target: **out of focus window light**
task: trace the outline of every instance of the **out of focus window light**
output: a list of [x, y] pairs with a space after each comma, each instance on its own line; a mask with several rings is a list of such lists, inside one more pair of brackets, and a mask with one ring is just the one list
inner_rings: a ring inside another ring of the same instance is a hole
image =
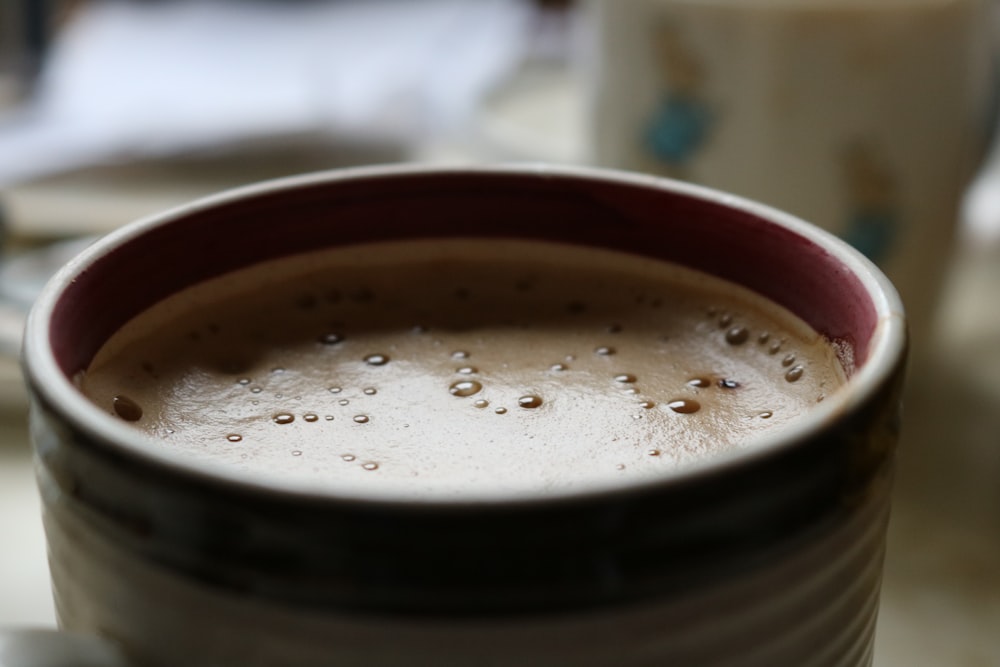
[[[460, 131], [484, 93], [519, 65], [539, 6], [528, 0], [318, 0], [290, 2], [255, 0], [96, 0], [68, 3], [49, 0], [30, 4], [47, 12], [32, 19], [40, 25], [57, 25], [31, 96], [18, 107], [0, 111], [0, 186], [94, 165], [195, 154], [271, 150], [349, 154], [348, 162], [385, 161], [387, 156], [403, 159], [428, 139]], [[43, 47], [44, 31], [40, 31], [36, 51]]]

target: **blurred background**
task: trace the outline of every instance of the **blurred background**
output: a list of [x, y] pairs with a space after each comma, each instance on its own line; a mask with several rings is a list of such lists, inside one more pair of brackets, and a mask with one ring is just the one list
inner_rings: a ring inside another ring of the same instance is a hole
[[26, 400], [17, 364], [24, 314], [47, 277], [91, 238], [133, 220], [235, 185], [308, 171], [387, 162], [450, 164], [528, 161], [619, 167], [703, 183], [767, 202], [812, 220], [847, 238], [885, 267], [917, 313], [879, 629], [876, 667], [1000, 666], [1000, 271], [1000, 150], [995, 149], [1000, 13], [992, 0], [299, 0], [0, 0], [0, 602], [0, 626], [52, 626], [54, 618], [26, 429]]

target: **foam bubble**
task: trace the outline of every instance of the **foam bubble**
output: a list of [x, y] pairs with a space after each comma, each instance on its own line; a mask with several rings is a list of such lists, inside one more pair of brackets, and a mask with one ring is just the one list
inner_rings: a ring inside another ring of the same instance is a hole
[[329, 332], [319, 337], [319, 342], [325, 345], [335, 345], [340, 343], [344, 340], [344, 336], [340, 333], [336, 332]]
[[143, 409], [136, 401], [126, 396], [120, 394], [113, 397], [112, 402], [114, 412], [121, 418], [126, 421], [133, 422], [139, 421], [143, 415]]
[[519, 397], [518, 402], [519, 407], [527, 409], [534, 409], [540, 407], [543, 403], [543, 399], [536, 395], [530, 394]]
[[692, 399], [676, 399], [671, 401], [667, 404], [669, 408], [675, 412], [682, 414], [692, 414], [697, 412], [700, 410], [701, 406], [699, 402]]
[[742, 345], [749, 339], [749, 330], [745, 327], [739, 326], [731, 328], [725, 333], [725, 341], [731, 345]]
[[796, 365], [791, 368], [786, 372], [785, 377], [786, 381], [790, 382], [795, 382], [799, 380], [803, 376], [804, 372], [804, 367], [800, 365]]

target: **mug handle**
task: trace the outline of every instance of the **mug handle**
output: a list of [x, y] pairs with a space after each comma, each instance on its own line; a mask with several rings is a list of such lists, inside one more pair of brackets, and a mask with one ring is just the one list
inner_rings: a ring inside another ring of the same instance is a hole
[[44, 629], [0, 629], [0, 667], [131, 667], [122, 652], [112, 644], [98, 636]]

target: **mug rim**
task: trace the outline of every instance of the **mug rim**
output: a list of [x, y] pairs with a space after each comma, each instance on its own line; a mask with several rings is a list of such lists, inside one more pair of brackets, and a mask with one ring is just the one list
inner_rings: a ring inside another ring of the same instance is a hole
[[[892, 377], [904, 359], [907, 342], [905, 314], [898, 292], [882, 271], [857, 250], [830, 233], [799, 218], [762, 203], [714, 189], [652, 175], [601, 168], [528, 163], [524, 164], [439, 166], [404, 164], [335, 169], [274, 179], [229, 189], [129, 223], [103, 236], [74, 257], [49, 280], [28, 315], [22, 353], [22, 371], [32, 391], [84, 433], [115, 452], [171, 474], [197, 482], [255, 494], [271, 494], [288, 500], [420, 508], [505, 507], [596, 500], [610, 496], [638, 493], [723, 475], [736, 467], [750, 465], [816, 436], [841, 416], [867, 403]], [[832, 396], [775, 433], [756, 435], [744, 446], [653, 476], [610, 480], [580, 488], [553, 490], [534, 488], [488, 492], [478, 490], [444, 498], [378, 490], [345, 493], [246, 474], [223, 466], [191, 461], [155, 444], [155, 439], [105, 413], [84, 396], [60, 367], [49, 341], [52, 314], [65, 288], [101, 258], [152, 230], [206, 210], [258, 196], [356, 180], [436, 176], [443, 178], [465, 174], [515, 176], [546, 179], [581, 179], [665, 191], [724, 209], [739, 211], [785, 229], [828, 251], [859, 281], [871, 301], [877, 317], [867, 359]]]

